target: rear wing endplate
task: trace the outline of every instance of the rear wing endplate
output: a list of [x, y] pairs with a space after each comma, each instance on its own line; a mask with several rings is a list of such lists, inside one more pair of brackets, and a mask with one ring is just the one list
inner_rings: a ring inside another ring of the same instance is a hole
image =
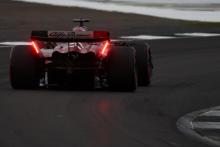
[[34, 40], [50, 42], [98, 42], [108, 40], [110, 39], [110, 33], [106, 31], [85, 31], [81, 32], [65, 31], [32, 31], [31, 35], [31, 39]]

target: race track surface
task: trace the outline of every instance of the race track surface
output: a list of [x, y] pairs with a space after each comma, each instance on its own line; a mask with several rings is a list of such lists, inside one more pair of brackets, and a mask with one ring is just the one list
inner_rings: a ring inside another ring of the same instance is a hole
[[[210, 37], [206, 38], [185, 38], [149, 41], [152, 47], [153, 61], [155, 65], [152, 83], [151, 87], [139, 87], [136, 92], [91, 91], [63, 90], [13, 90], [10, 86], [8, 78], [8, 71], [10, 47], [0, 47], [0, 147], [196, 147], [194, 146], [204, 147], [208, 145], [193, 140], [181, 134], [176, 127], [176, 123], [177, 119], [186, 113], [205, 108], [220, 105], [220, 37]], [[18, 2], [12, 2], [4, 0], [0, 5], [0, 20], [2, 25], [0, 27], [0, 41], [26, 41], [32, 29], [59, 29], [67, 30], [71, 28], [71, 19], [75, 17], [88, 17], [92, 19], [91, 28], [101, 28], [108, 29], [113, 32], [114, 37], [125, 35], [148, 33], [155, 34], [170, 34], [188, 31], [220, 32], [219, 24], [203, 24], [169, 20], [150, 17], [116, 13], [109, 13], [83, 9], [46, 6], [42, 5], [26, 4]]]

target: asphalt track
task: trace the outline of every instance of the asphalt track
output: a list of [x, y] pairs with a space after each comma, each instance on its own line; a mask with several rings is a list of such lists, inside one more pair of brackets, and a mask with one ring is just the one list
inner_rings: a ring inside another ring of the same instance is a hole
[[[139, 87], [136, 92], [127, 92], [60, 90], [13, 90], [10, 86], [8, 78], [8, 68], [10, 47], [0, 47], [0, 147], [114, 147], [196, 147], [194, 146], [204, 147], [208, 145], [193, 140], [181, 134], [176, 127], [176, 122], [178, 118], [187, 113], [208, 107], [220, 105], [220, 37], [211, 37], [207, 38], [188, 38], [150, 41], [155, 65], [154, 74], [151, 87]], [[169, 34], [190, 31], [194, 31], [220, 32], [219, 24], [203, 24], [169, 20], [143, 16], [115, 13], [108, 13], [84, 9], [56, 7], [12, 2], [3, 0], [0, 5], [0, 41], [27, 40], [29, 33], [32, 29], [67, 29], [71, 28], [70, 20], [75, 17], [88, 17], [94, 20], [90, 28], [98, 28], [109, 29], [115, 38], [119, 35], [128, 35], [148, 33], [155, 34]]]

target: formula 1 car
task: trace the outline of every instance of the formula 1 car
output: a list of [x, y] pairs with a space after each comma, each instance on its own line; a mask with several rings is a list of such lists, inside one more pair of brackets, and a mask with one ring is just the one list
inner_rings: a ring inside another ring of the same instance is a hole
[[142, 41], [122, 40], [110, 40], [110, 33], [106, 31], [88, 31], [84, 24], [90, 20], [86, 19], [73, 19], [80, 25], [74, 27], [72, 31], [32, 31], [30, 45], [19, 45], [12, 48], [10, 55], [10, 80], [12, 88], [17, 89], [31, 89], [41, 87], [50, 87], [55, 86], [70, 87], [93, 88], [108, 88], [112, 90], [127, 91], [134, 91], [138, 85], [141, 86], [146, 86], [150, 84], [153, 66], [151, 54], [149, 45]]

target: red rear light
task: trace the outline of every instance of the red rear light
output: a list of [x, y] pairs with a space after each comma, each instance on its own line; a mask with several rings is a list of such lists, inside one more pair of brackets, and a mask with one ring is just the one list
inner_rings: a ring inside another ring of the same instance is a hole
[[36, 43], [36, 42], [33, 41], [31, 42], [34, 49], [37, 54], [39, 54], [39, 48]]
[[94, 34], [94, 38], [100, 38], [109, 39], [109, 32], [105, 31], [94, 31], [93, 36]]
[[110, 42], [108, 41], [107, 40], [104, 44], [103, 48], [100, 49], [100, 56], [102, 57], [106, 57], [108, 54], [110, 47]]

